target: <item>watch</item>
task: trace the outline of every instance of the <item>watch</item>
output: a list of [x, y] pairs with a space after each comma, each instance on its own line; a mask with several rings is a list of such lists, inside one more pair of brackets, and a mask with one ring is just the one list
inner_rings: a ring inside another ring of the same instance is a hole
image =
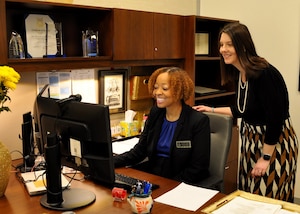
[[271, 156], [267, 154], [264, 154], [263, 157], [264, 160], [270, 160], [271, 158]]

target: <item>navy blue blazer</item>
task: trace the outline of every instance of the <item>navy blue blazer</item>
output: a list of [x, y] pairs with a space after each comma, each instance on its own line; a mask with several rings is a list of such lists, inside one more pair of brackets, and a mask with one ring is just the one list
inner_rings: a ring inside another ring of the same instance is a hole
[[193, 184], [209, 176], [210, 144], [210, 129], [208, 116], [195, 110], [191, 107], [183, 103], [182, 111], [178, 121], [171, 145], [170, 157], [168, 160], [168, 164], [161, 164], [157, 167], [157, 162], [156, 147], [159, 137], [164, 119], [166, 115], [166, 108], [159, 108], [155, 106], [151, 109], [143, 131], [138, 142], [134, 148], [128, 152], [118, 155], [114, 157], [115, 167], [130, 166], [134, 165], [148, 157], [147, 168], [144, 170], [151, 173], [153, 168], [162, 167], [160, 171], [168, 173], [160, 174], [159, 175], [176, 180]]

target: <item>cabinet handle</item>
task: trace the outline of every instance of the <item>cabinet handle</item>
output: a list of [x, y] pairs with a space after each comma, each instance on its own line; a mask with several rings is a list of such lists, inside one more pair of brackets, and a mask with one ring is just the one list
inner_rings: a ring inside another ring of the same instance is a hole
[[229, 166], [225, 166], [225, 170], [228, 170], [230, 167]]
[[158, 48], [156, 47], [155, 46], [154, 51], [158, 51]]

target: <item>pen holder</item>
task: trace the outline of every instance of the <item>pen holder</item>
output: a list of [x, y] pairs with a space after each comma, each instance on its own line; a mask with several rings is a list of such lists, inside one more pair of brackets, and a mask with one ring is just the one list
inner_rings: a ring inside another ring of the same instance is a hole
[[136, 214], [146, 214], [151, 213], [151, 212], [153, 205], [153, 200], [151, 194], [151, 193], [147, 194], [130, 194], [127, 199], [127, 200], [131, 206], [132, 212]]

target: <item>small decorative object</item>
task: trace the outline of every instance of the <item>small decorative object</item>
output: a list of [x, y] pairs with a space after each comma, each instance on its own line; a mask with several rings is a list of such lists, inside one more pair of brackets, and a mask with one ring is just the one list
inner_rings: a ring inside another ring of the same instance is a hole
[[[8, 66], [0, 66], [0, 113], [3, 111], [10, 111], [9, 107], [5, 106], [4, 105], [6, 101], [10, 101], [11, 100], [9, 96], [8, 95], [9, 89], [14, 90], [20, 78], [20, 75], [12, 68]], [[10, 175], [11, 159], [10, 152], [2, 142], [0, 142], [0, 196], [1, 198], [4, 194], [7, 187]]]
[[9, 43], [9, 58], [17, 58], [24, 59], [25, 57], [25, 53], [23, 43], [21, 36], [17, 32], [13, 31], [11, 34], [11, 37]]
[[153, 206], [153, 200], [151, 195], [152, 191], [151, 192], [152, 184], [148, 182], [145, 181], [143, 182], [138, 181], [136, 185], [133, 186], [131, 194], [128, 196], [127, 200], [131, 206], [132, 212], [136, 214], [150, 214]]
[[115, 201], [120, 201], [120, 202], [125, 200], [126, 198], [127, 192], [126, 190], [122, 188], [114, 187], [112, 190], [112, 195]]
[[99, 55], [98, 40], [98, 31], [94, 31], [89, 29], [90, 30], [86, 30], [86, 32], [82, 31], [82, 40], [83, 56], [86, 57], [94, 57]]

